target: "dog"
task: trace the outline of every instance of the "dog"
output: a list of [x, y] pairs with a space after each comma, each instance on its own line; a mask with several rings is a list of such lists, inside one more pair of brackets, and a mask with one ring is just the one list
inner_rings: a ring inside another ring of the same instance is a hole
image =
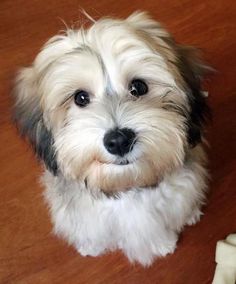
[[195, 49], [178, 44], [166, 30], [145, 12], [136, 12], [125, 19], [102, 18], [94, 22], [88, 28], [67, 29], [65, 33], [52, 37], [44, 46], [31, 66], [20, 70], [17, 76], [15, 91], [15, 120], [22, 135], [28, 139], [45, 169], [42, 179], [45, 189], [45, 197], [49, 206], [55, 233], [74, 246], [82, 256], [95, 256], [119, 249], [126, 255], [131, 262], [137, 262], [144, 266], [150, 266], [156, 257], [164, 256], [175, 251], [179, 234], [186, 225], [192, 225], [199, 221], [202, 214], [201, 209], [206, 197], [208, 180], [207, 161], [204, 148], [204, 140], [205, 126], [209, 110], [206, 97], [202, 91], [201, 83], [208, 68], [201, 62]]

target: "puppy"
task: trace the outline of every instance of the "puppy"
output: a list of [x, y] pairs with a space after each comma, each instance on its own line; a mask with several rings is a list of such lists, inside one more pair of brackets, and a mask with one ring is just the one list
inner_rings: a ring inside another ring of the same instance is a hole
[[150, 265], [157, 256], [164, 256], [175, 251], [178, 235], [185, 225], [195, 224], [201, 216], [201, 209], [207, 188], [207, 172], [205, 166], [205, 156], [202, 143], [204, 127], [208, 110], [206, 99], [201, 90], [201, 80], [206, 69], [196, 57], [192, 49], [177, 44], [167, 31], [158, 23], [142, 12], [136, 12], [125, 20], [106, 18], [96, 21], [87, 29], [68, 29], [65, 34], [52, 37], [43, 48], [31, 66], [20, 71], [17, 78], [15, 93], [15, 117], [21, 134], [27, 137], [39, 158], [44, 162], [45, 169], [42, 181], [46, 188], [45, 197], [49, 206], [55, 233], [65, 239], [76, 248], [81, 255], [96, 256], [112, 250], [121, 249], [132, 263], [136, 261], [145, 266]]

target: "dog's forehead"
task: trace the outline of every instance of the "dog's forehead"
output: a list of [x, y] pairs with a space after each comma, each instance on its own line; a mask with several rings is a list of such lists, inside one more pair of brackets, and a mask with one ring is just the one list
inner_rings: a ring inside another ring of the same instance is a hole
[[111, 21], [104, 21], [95, 24], [87, 31], [87, 43], [97, 54], [100, 59], [100, 62], [107, 80], [107, 87], [108, 91], [112, 89], [118, 93], [122, 91], [132, 79], [137, 78], [150, 79], [154, 79], [172, 85], [174, 84], [174, 79], [168, 70], [164, 57], [152, 46], [153, 40], [150, 36], [141, 32], [133, 27], [130, 27], [125, 21], [121, 22]]
[[[161, 83], [165, 85], [175, 85], [175, 81], [172, 75], [168, 70], [165, 59], [152, 45], [153, 40], [150, 35], [145, 35], [137, 29], [129, 25], [124, 21], [103, 20], [96, 23], [87, 30], [69, 30], [65, 36], [57, 36], [51, 39], [36, 59], [35, 65], [40, 75], [43, 74], [41, 82], [43, 92], [47, 94], [53, 93], [52, 100], [55, 96], [63, 98], [63, 94], [69, 94], [78, 89], [86, 89], [96, 96], [113, 95], [126, 95], [130, 83], [134, 78]], [[58, 92], [55, 87], [59, 88]]]

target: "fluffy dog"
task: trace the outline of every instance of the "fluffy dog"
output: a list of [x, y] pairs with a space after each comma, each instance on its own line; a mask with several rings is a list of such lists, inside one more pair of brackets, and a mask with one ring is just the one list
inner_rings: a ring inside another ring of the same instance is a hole
[[192, 49], [177, 44], [167, 31], [145, 13], [136, 12], [125, 20], [106, 18], [96, 21], [87, 29], [69, 29], [62, 35], [55, 36], [48, 41], [31, 66], [20, 71], [17, 79], [16, 90], [15, 118], [22, 134], [28, 138], [39, 158], [44, 162], [45, 170], [42, 180], [46, 188], [45, 196], [49, 206], [56, 234], [63, 237], [83, 255], [96, 256], [110, 250], [121, 249], [131, 262], [136, 261], [144, 265], [150, 265], [156, 256], [164, 256], [175, 251], [178, 234], [185, 225], [192, 225], [199, 220], [207, 186], [207, 175], [203, 145], [203, 129], [208, 108], [200, 86], [202, 77], [206, 69], [196, 57]]

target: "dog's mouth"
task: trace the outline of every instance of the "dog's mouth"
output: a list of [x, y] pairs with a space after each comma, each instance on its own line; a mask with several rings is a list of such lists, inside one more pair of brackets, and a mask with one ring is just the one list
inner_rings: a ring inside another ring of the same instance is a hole
[[112, 161], [100, 160], [102, 159], [97, 160], [99, 163], [104, 164], [111, 165], [120, 166], [124, 166], [129, 165], [134, 163], [135, 161], [130, 160], [126, 158], [124, 159], [125, 158], [121, 159], [122, 158], [118, 159], [120, 158], [117, 159]]
[[123, 161], [119, 161], [114, 164], [122, 166], [130, 164], [130, 161], [128, 160], [121, 160]]
[[98, 163], [102, 164], [118, 166], [125, 166], [130, 165], [134, 163], [134, 161], [130, 161], [127, 159], [124, 160], [124, 159], [120, 160], [112, 161], [107, 162], [109, 161], [105, 161], [97, 160]]

